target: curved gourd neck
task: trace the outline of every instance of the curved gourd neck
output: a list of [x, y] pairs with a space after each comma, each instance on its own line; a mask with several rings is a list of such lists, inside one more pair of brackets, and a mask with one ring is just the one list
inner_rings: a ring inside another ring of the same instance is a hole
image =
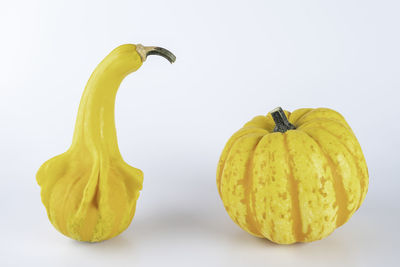
[[115, 99], [118, 89], [122, 81], [128, 74], [137, 70], [142, 64], [142, 59], [136, 50], [136, 46], [130, 44], [120, 46], [113, 50], [95, 69], [88, 81], [81, 99], [71, 149], [78, 147], [91, 150], [94, 149], [98, 152], [113, 153], [119, 155], [115, 125], [114, 115]]

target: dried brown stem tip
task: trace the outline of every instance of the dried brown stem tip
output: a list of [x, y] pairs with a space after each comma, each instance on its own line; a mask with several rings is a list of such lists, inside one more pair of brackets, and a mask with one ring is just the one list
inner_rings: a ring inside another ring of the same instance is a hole
[[140, 44], [137, 44], [136, 47], [137, 52], [138, 52], [141, 57], [143, 62], [145, 61], [148, 55], [156, 55], [161, 56], [167, 59], [171, 64], [175, 62], [176, 58], [176, 57], [173, 53], [166, 49], [160, 47], [150, 46], [144, 46]]

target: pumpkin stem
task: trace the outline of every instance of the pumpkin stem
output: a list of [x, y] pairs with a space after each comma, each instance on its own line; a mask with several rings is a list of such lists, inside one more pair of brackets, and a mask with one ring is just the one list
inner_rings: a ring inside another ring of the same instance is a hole
[[284, 133], [289, 130], [293, 130], [296, 129], [294, 125], [289, 122], [282, 108], [280, 107], [278, 107], [276, 108], [270, 112], [273, 119], [276, 125], [275, 124], [274, 132], [279, 132]]
[[167, 59], [171, 64], [175, 62], [176, 58], [176, 57], [173, 53], [166, 49], [160, 47], [148, 46], [144, 46], [140, 44], [137, 44], [136, 47], [137, 52], [138, 52], [141, 57], [143, 62], [145, 61], [148, 55], [158, 55], [163, 57]]

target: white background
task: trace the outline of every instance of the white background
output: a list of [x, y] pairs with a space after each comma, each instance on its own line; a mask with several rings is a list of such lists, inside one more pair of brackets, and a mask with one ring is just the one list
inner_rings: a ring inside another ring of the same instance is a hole
[[[284, 1], [205, 1], [143, 1], [1, 1], [0, 9], [0, 266], [135, 266], [277, 266], [282, 265], [313, 266], [399, 266], [400, 180], [399, 164], [400, 132], [398, 107], [400, 94], [400, 4], [398, 0]], [[362, 146], [369, 167], [370, 187], [365, 202], [349, 222], [325, 239], [314, 243], [283, 246], [250, 236], [233, 223], [225, 211], [217, 193], [215, 175], [219, 155], [229, 137], [253, 116], [266, 113], [279, 105], [290, 110], [305, 107], [329, 107], [341, 112], [352, 127]], [[144, 188], [138, 201], [136, 215], [129, 229], [114, 239], [97, 244], [81, 243], [62, 236], [51, 226], [40, 200], [40, 189], [35, 180], [35, 172], [45, 160], [66, 150], [70, 144], [80, 97], [86, 82], [95, 67], [114, 47], [126, 43], [164, 46], [177, 54], [177, 62], [172, 65], [160, 57], [150, 57], [140, 70], [125, 79], [117, 96], [116, 119], [120, 149], [126, 161], [144, 171]]]

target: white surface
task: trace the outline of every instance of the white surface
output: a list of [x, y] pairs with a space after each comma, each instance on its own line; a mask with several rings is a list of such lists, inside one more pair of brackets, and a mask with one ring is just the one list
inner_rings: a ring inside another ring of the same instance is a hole
[[[0, 266], [134, 266], [274, 266], [283, 265], [310, 266], [399, 266], [400, 181], [399, 162], [400, 134], [399, 119], [400, 75], [399, 1], [391, 1], [170, 1], [3, 1], [0, 5], [0, 120], [1, 124], [0, 137]], [[253, 116], [266, 113], [279, 105], [290, 110], [303, 107], [328, 107], [338, 110], [345, 116], [361, 143], [369, 166], [370, 188], [366, 200], [350, 221], [324, 240], [308, 244], [281, 246], [250, 236], [233, 223], [225, 211], [216, 190], [215, 173], [219, 155], [228, 138]], [[138, 202], [135, 218], [127, 231], [112, 240], [97, 244], [79, 243], [62, 236], [50, 224], [40, 200], [40, 190], [35, 179], [36, 170], [47, 159], [66, 150], [70, 143], [81, 93], [90, 74], [103, 57], [118, 45], [125, 43], [139, 43], [164, 46], [177, 54], [177, 62], [173, 66], [161, 58], [151, 56], [142, 68], [124, 81], [117, 96], [116, 117], [120, 147], [126, 162], [145, 171], [144, 188]]]

